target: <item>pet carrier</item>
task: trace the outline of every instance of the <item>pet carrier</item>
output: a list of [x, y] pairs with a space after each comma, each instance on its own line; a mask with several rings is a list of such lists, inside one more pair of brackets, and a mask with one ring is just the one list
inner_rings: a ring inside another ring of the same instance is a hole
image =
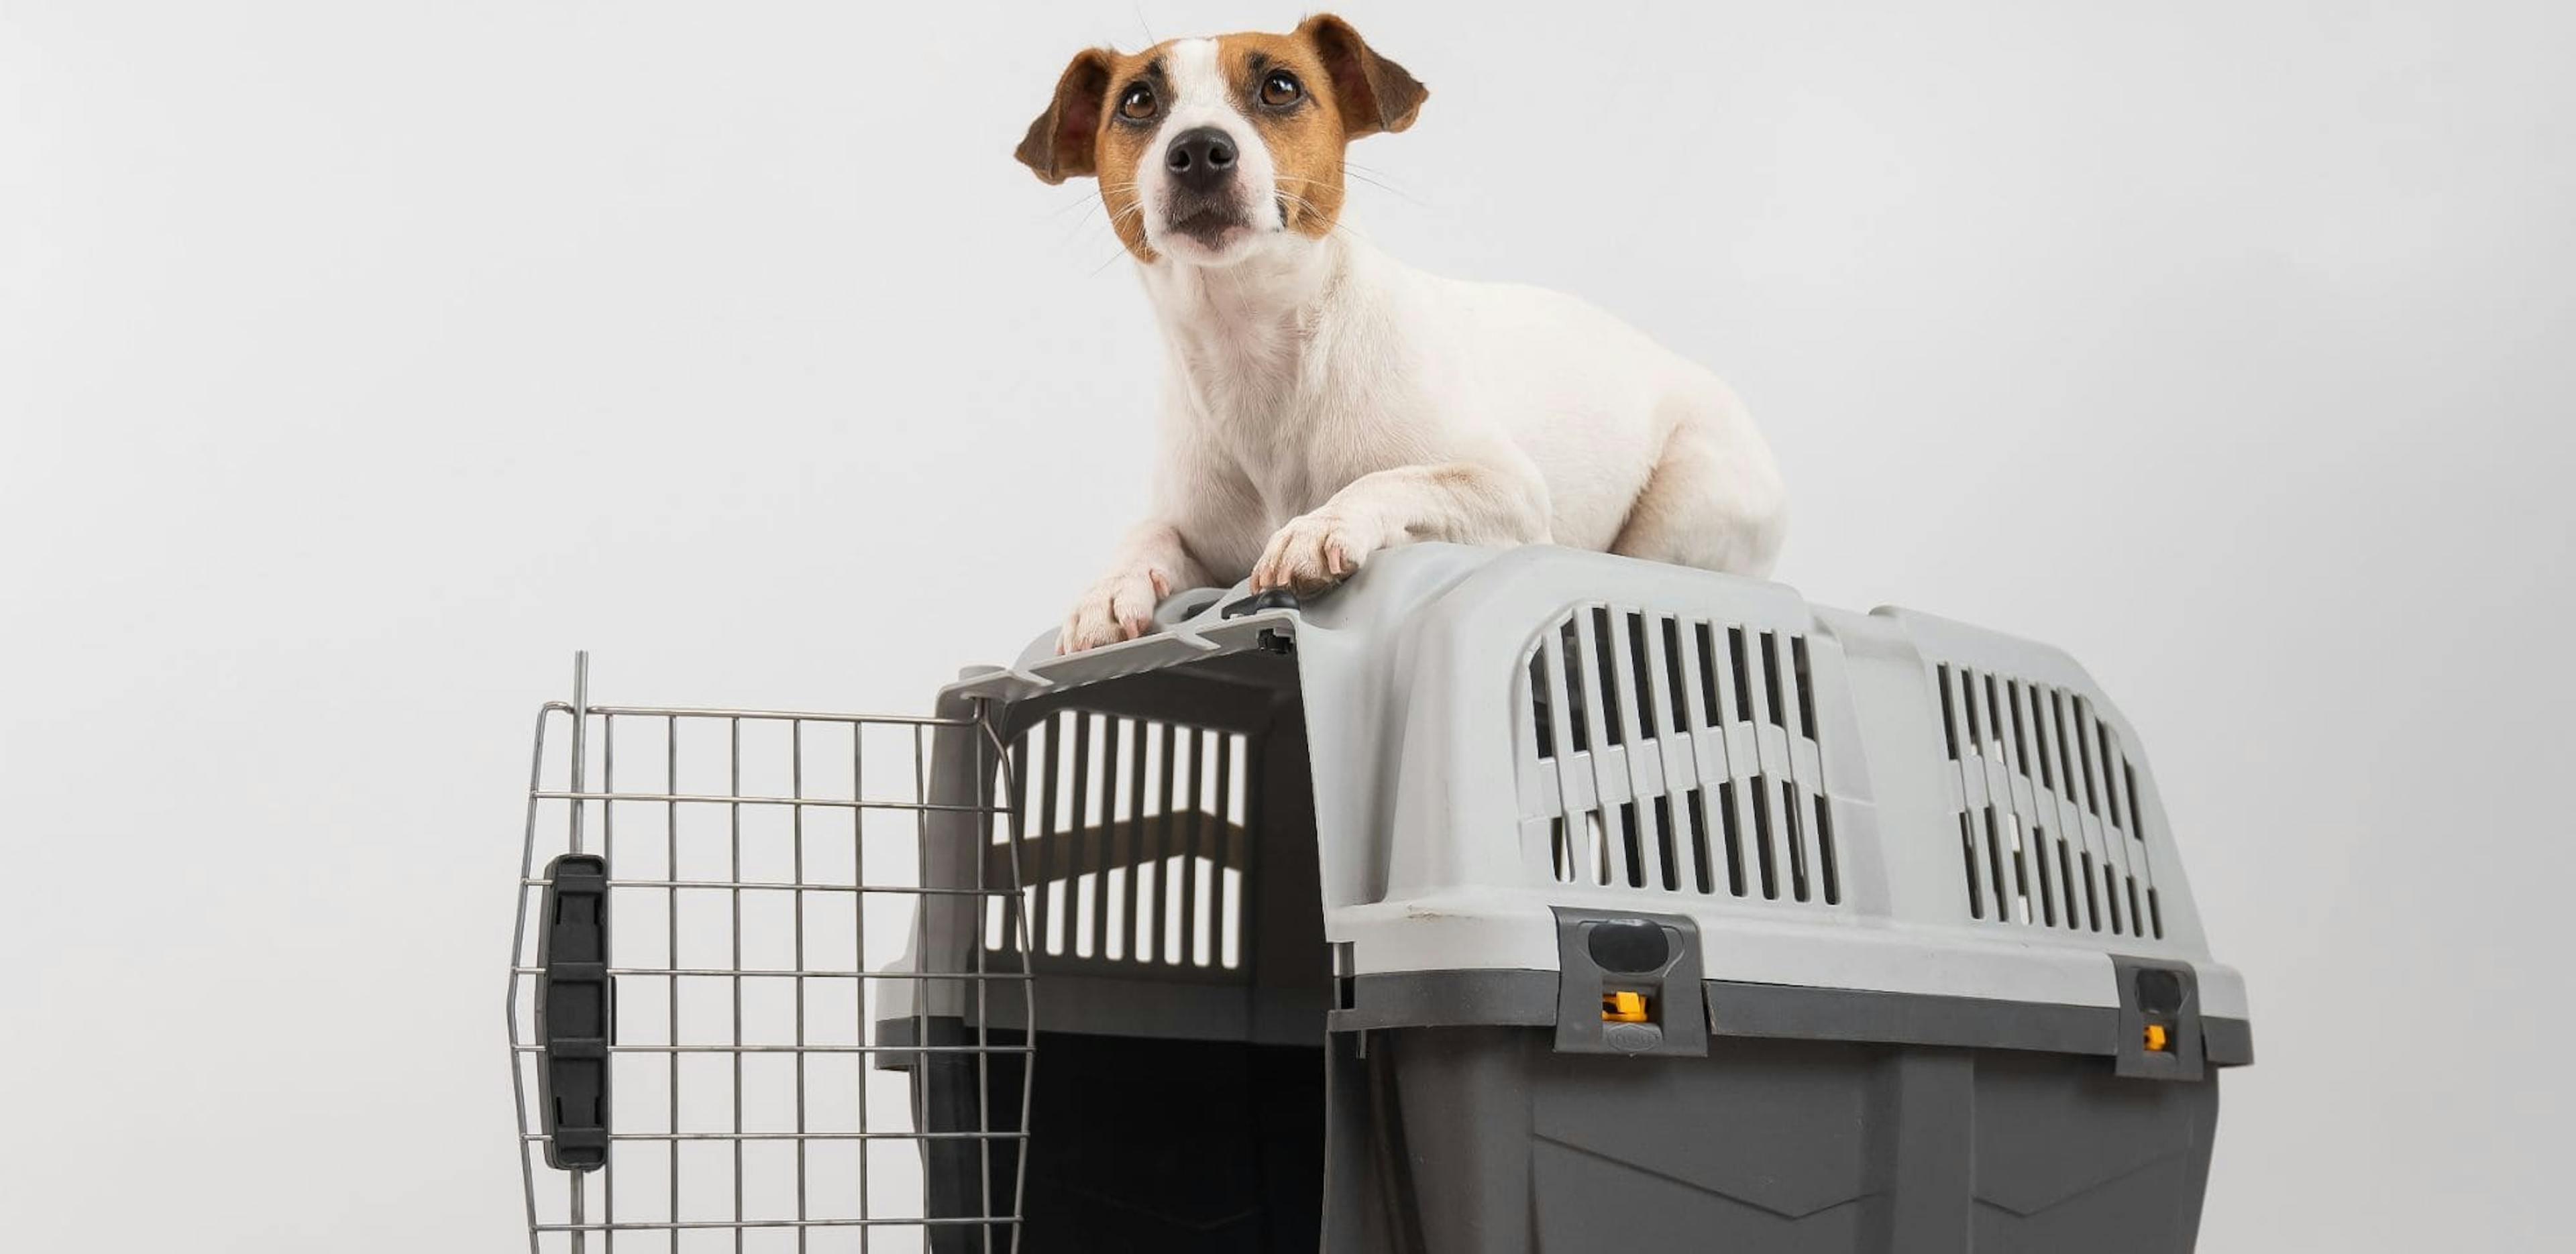
[[550, 704], [541, 722], [511, 999], [532, 1249], [1381, 1251], [2187, 1251], [2194, 1241], [2223, 1067], [2252, 1061], [2242, 981], [2211, 958], [2137, 736], [2081, 670], [2059, 652], [1911, 612], [1819, 610], [1777, 585], [1563, 549], [1417, 546], [1381, 554], [1352, 585], [1307, 605], [1205, 589], [1171, 598], [1141, 640], [1061, 658], [1046, 637], [1011, 667], [970, 671], [913, 720], [603, 706]]

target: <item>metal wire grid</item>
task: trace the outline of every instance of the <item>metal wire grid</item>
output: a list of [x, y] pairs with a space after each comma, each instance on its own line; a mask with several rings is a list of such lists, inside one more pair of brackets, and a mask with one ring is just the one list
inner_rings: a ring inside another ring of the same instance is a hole
[[[1018, 1022], [1034, 1021], [1025, 920], [1009, 909], [1014, 945], [996, 954], [979, 940], [982, 899], [1018, 900], [1017, 859], [933, 858], [934, 840], [1018, 844], [1019, 821], [990, 798], [1010, 795], [1009, 764], [980, 709], [961, 719], [591, 705], [585, 653], [576, 657], [573, 701], [547, 703], [537, 719], [507, 1010], [531, 1253], [923, 1250], [931, 1228], [951, 1228], [940, 1249], [1016, 1250], [1020, 1197], [993, 1197], [997, 1155], [1014, 1155], [1006, 1179], [1022, 1178], [1033, 1053], [1023, 1036], [988, 1033], [996, 996], [1018, 996]], [[609, 859], [612, 1119], [607, 1164], [589, 1173], [545, 1166], [533, 1005], [539, 974], [531, 919], [543, 906], [553, 854], [588, 852]], [[882, 1064], [927, 1063], [929, 1055], [973, 1055], [978, 1096], [972, 1128], [927, 1130], [926, 1088]], [[981, 1169], [963, 1192], [973, 1214], [925, 1214], [922, 1150], [935, 1140], [974, 1142]], [[874, 1043], [883, 990], [898, 980], [912, 985], [908, 1042]], [[972, 769], [935, 799], [931, 764], [941, 736], [963, 738]], [[964, 1036], [931, 1030], [933, 1000], [974, 1009]], [[1016, 1091], [1018, 1111], [993, 1118], [995, 1080]], [[966, 868], [972, 883], [924, 882], [932, 865]], [[908, 936], [912, 969], [880, 970]], [[961, 907], [949, 925], [931, 922], [947, 903]], [[994, 862], [1013, 883], [985, 883]]]

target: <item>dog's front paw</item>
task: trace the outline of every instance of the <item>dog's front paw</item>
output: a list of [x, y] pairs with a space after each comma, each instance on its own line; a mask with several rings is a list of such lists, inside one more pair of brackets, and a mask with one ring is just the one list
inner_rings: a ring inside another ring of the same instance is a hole
[[1146, 630], [1161, 599], [1169, 593], [1169, 579], [1162, 571], [1148, 566], [1134, 566], [1105, 576], [1081, 597], [1061, 628], [1057, 653], [1068, 654], [1135, 638]]
[[1375, 528], [1321, 510], [1293, 519], [1272, 536], [1251, 574], [1250, 585], [1255, 592], [1283, 587], [1301, 595], [1328, 589], [1354, 574], [1383, 543]]

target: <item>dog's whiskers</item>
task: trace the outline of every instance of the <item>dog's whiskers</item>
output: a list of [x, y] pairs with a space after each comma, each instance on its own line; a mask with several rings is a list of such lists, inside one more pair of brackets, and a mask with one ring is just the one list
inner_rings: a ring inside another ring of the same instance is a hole
[[[1126, 239], [1118, 234], [1118, 225], [1133, 217], [1141, 217], [1144, 209], [1143, 201], [1133, 201], [1113, 213], [1103, 222], [1118, 242], [1119, 247], [1089, 272], [1089, 277], [1096, 276], [1117, 262], [1121, 257], [1130, 255]], [[1122, 188], [1132, 188], [1134, 184], [1117, 185]]]
[[[1116, 210], [1103, 220], [1103, 225], [1119, 243], [1122, 251], [1125, 247], [1125, 240], [1118, 232], [1121, 224], [1133, 217], [1141, 215], [1144, 207], [1141, 201], [1132, 201], [1124, 207]], [[1092, 218], [1087, 211], [1066, 233], [1062, 242], [1069, 243]], [[1134, 183], [1108, 185], [1106, 190], [1112, 194], [1134, 188]], [[1101, 196], [1090, 197], [1093, 206], [1097, 207], [1105, 202]]]
[[1102, 262], [1091, 270], [1086, 277], [1095, 277], [1122, 258], [1129, 255], [1128, 251], [1122, 241], [1120, 248], [1111, 254]]
[[1342, 157], [1342, 173], [1387, 193], [1403, 198], [1410, 203], [1423, 203], [1398, 184], [1395, 177], [1373, 165], [1361, 165], [1348, 157]]
[[[1092, 209], [1087, 209], [1066, 230], [1060, 242], [1068, 242], [1081, 232], [1091, 219]], [[1100, 203], [1095, 197], [1090, 203], [1095, 207]]]
[[[1320, 219], [1326, 216], [1320, 208], [1305, 198], [1283, 189], [1275, 189], [1275, 194], [1284, 200], [1292, 202]], [[1347, 238], [1358, 240], [1362, 238], [1340, 221], [1338, 215], [1334, 215], [1328, 226], [1330, 231], [1342, 234]], [[1300, 179], [1306, 182], [1318, 182], [1311, 179]]]
[[1097, 195], [1087, 192], [1077, 198], [1068, 200], [1046, 213], [1043, 217], [1049, 219], [1060, 217], [1065, 212], [1084, 204], [1098, 204], [1100, 199]]
[[1419, 206], [1424, 203], [1396, 186], [1355, 170], [1346, 169], [1345, 173], [1361, 181], [1415, 205]]
[[[1420, 207], [1423, 203], [1400, 189], [1346, 168], [1343, 173]], [[1328, 181], [1302, 176], [1283, 174], [1276, 175], [1283, 180], [1325, 186], [1332, 186]]]

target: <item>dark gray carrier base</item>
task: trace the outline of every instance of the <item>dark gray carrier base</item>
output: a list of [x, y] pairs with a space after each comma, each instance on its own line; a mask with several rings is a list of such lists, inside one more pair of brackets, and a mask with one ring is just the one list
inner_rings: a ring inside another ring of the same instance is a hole
[[1419, 1243], [1348, 1247], [1504, 1254], [1652, 1249], [1788, 1252], [2180, 1254], [2193, 1248], [2217, 1107], [2216, 1080], [2162, 1084], [2118, 1078], [2104, 1059], [2017, 1051], [1715, 1038], [1707, 1058], [1632, 1059], [1554, 1053], [1543, 1031], [1458, 1027], [1370, 1034], [1371, 1067], [1391, 1070], [1407, 1168], [1393, 1213], [1417, 1229]]
[[[1330, 1049], [1044, 1033], [1025, 1182], [996, 1154], [988, 1178], [996, 1197], [1025, 1185], [1023, 1251], [1310, 1251], [1344, 1254], [1623, 1254], [1640, 1249], [1853, 1254], [2186, 1254], [2194, 1243], [2217, 1108], [2216, 1071], [2197, 1083], [2124, 1080], [2103, 1057], [1910, 1045], [1714, 1038], [1705, 1059], [1556, 1053], [1547, 1030], [1465, 1026], [1335, 1034]], [[967, 1142], [949, 1142], [929, 1160], [933, 1213], [977, 1214], [975, 1180], [986, 1164]], [[933, 1059], [930, 1117], [973, 1125], [971, 1062], [952, 1056]], [[982, 1249], [980, 1229], [934, 1229], [938, 1251]], [[1020, 1092], [995, 1088], [996, 1128], [1016, 1123]]]

